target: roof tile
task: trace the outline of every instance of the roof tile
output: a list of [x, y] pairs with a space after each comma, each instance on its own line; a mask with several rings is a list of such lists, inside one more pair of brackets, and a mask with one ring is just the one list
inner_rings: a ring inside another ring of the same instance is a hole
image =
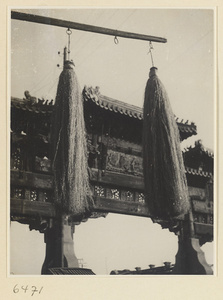
[[[94, 89], [91, 87], [87, 87], [85, 86], [83, 90], [83, 97], [85, 102], [91, 101], [103, 109], [108, 110], [112, 112], [119, 113], [136, 119], [143, 120], [143, 109], [139, 107], [110, 98], [100, 94], [98, 88]], [[53, 105], [52, 106], [53, 99], [48, 105], [48, 100], [38, 99], [38, 101], [33, 104], [28, 101], [30, 100], [11, 97], [11, 105], [16, 108], [24, 110], [27, 110], [31, 112], [43, 114], [51, 113]], [[188, 125], [188, 119], [184, 124], [182, 119], [180, 123], [176, 117], [175, 117], [179, 130], [183, 133], [197, 134], [197, 130], [196, 126], [193, 122]]]

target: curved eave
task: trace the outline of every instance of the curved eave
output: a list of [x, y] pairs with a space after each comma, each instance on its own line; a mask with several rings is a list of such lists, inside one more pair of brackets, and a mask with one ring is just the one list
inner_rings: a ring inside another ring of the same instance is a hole
[[[125, 103], [105, 96], [100, 94], [91, 93], [91, 89], [84, 88], [83, 93], [84, 101], [88, 102], [89, 101], [90, 101], [102, 109], [123, 115], [140, 120], [140, 121], [143, 120], [143, 109], [139, 107]], [[184, 122], [183, 121], [179, 122], [178, 123], [178, 118], [175, 117], [179, 130], [181, 134], [181, 139], [183, 140], [193, 135], [197, 135], [197, 129], [196, 125], [192, 122], [193, 123], [188, 123], [188, 121]]]
[[189, 174], [197, 176], [205, 177], [209, 178], [213, 178], [213, 174], [210, 172], [202, 171], [204, 170], [195, 169], [187, 167], [186, 168], [186, 174]]
[[36, 103], [32, 104], [29, 100], [16, 98], [15, 97], [11, 97], [11, 106], [15, 108], [20, 109], [24, 111], [28, 111], [34, 113], [47, 114], [52, 112], [53, 106], [53, 105], [48, 104], [47, 101], [42, 100], [38, 99], [37, 98]]
[[194, 153], [199, 152], [197, 153], [202, 153], [206, 155], [211, 158], [214, 158], [214, 151], [208, 148], [206, 148], [198, 141], [196, 141], [194, 147], [189, 147], [184, 150], [184, 154], [191, 153], [191, 154]]
[[143, 119], [143, 114], [142, 109], [136, 106], [132, 105], [101, 95], [98, 97], [92, 96], [92, 97], [83, 92], [84, 98], [84, 99], [86, 102], [91, 101], [96, 105], [103, 109], [116, 113], [117, 113], [141, 120]]
[[[143, 120], [143, 112], [142, 108], [132, 105], [104, 96], [100, 94], [98, 96], [94, 94], [89, 94], [85, 88], [83, 91], [83, 97], [85, 102], [91, 101], [93, 103], [97, 106], [104, 110], [120, 114], [134, 119]], [[13, 97], [11, 99], [11, 106], [22, 110], [31, 112], [39, 114], [47, 114], [52, 113], [53, 105], [48, 104], [48, 101], [37, 99], [36, 103], [32, 104], [26, 99], [21, 99]], [[197, 126], [193, 123], [188, 124], [188, 121], [184, 122], [177, 122], [177, 117], [176, 120], [181, 136], [182, 141], [183, 140], [193, 135], [197, 135]]]

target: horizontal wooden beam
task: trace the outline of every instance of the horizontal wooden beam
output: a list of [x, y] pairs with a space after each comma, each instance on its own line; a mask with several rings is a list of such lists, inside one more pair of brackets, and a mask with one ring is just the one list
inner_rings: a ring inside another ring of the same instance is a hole
[[91, 169], [91, 173], [90, 180], [95, 183], [98, 184], [102, 184], [109, 185], [117, 187], [133, 189], [135, 189], [141, 192], [145, 191], [144, 190], [144, 181], [142, 177], [138, 176], [129, 175], [110, 171], [106, 171], [102, 172], [99, 170], [95, 169]]
[[130, 202], [119, 200], [105, 198], [97, 197], [95, 199], [95, 206], [94, 211], [108, 212], [122, 214], [138, 216], [145, 217], [150, 217], [149, 211], [147, 205], [142, 203]]
[[195, 235], [196, 234], [198, 236], [208, 235], [213, 238], [213, 225], [211, 224], [200, 223], [194, 222]]
[[[150, 217], [150, 213], [146, 204], [133, 202], [127, 202], [119, 200], [97, 197], [96, 196], [94, 200], [95, 204], [94, 211], [97, 212], [105, 212], [122, 214], [135, 216], [146, 217]], [[16, 216], [24, 217], [26, 216], [31, 217], [35, 217], [56, 218], [56, 209], [54, 204], [52, 203], [36, 201], [30, 201], [23, 199], [19, 199], [11, 198], [10, 205], [10, 214]], [[194, 222], [195, 234], [198, 237], [209, 235], [209, 239], [213, 239], [213, 224], [207, 224]]]
[[[148, 208], [145, 204], [132, 202], [126, 202], [119, 200], [104, 198], [96, 197], [94, 200], [95, 204], [94, 209], [95, 212], [106, 212], [123, 214], [130, 215], [140, 216], [145, 217], [149, 217], [149, 213]], [[11, 198], [10, 207], [10, 211], [11, 215], [25, 216], [29, 216], [48, 217], [52, 218], [56, 217], [56, 211], [54, 203], [36, 201], [32, 201], [21, 199]]]
[[92, 32], [101, 34], [110, 35], [116, 37], [121, 37], [125, 38], [142, 40], [155, 42], [166, 43], [167, 39], [159, 37], [141, 34], [128, 32], [117, 30], [101, 27], [90, 25], [73, 22], [59, 19], [31, 14], [24, 13], [13, 11], [11, 13], [11, 18], [14, 19], [42, 24], [61, 27], [78, 30]]
[[18, 186], [33, 188], [38, 189], [51, 190], [53, 187], [53, 179], [52, 175], [38, 173], [34, 173], [30, 172], [22, 171], [11, 170], [11, 175], [10, 173], [11, 181], [11, 185]]
[[56, 217], [56, 212], [55, 205], [51, 203], [45, 202], [35, 201], [31, 201], [23, 199], [19, 199], [11, 198], [10, 205], [10, 214], [12, 215], [27, 216], [31, 216], [36, 217], [34, 216], [43, 217]]
[[[143, 178], [135, 176], [118, 173], [115, 173], [110, 171], [102, 172], [95, 169], [90, 169], [90, 181], [95, 184], [103, 184], [113, 186], [128, 188], [132, 189], [136, 189], [139, 191], [143, 192], [144, 186]], [[32, 188], [48, 190], [53, 189], [53, 176], [49, 174], [35, 173], [30, 172], [22, 171], [11, 170], [11, 185], [20, 186], [32, 187]]]
[[[105, 171], [103, 172], [99, 170], [91, 168], [90, 171], [90, 182], [97, 185], [103, 184], [108, 186], [133, 189], [143, 193], [144, 190], [144, 182], [143, 177], [124, 174], [114, 172], [110, 171]], [[18, 186], [23, 186], [30, 187], [38, 189], [51, 190], [53, 189], [53, 176], [49, 174], [35, 173], [30, 172], [22, 171], [11, 170], [11, 185]], [[204, 190], [199, 188], [189, 186], [189, 192], [190, 196], [197, 195], [201, 194], [201, 189], [204, 194]], [[199, 210], [205, 212], [203, 207]], [[199, 201], [199, 208], [202, 204]], [[214, 209], [210, 209], [209, 213], [210, 212]]]

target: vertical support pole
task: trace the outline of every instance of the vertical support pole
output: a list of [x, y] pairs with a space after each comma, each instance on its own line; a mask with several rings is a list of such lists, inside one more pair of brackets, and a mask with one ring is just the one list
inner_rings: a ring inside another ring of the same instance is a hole
[[79, 266], [78, 261], [75, 255], [74, 250], [74, 244], [73, 240], [74, 226], [68, 223], [67, 219], [68, 219], [66, 215], [63, 215], [54, 220], [52, 226], [48, 228], [44, 235], [46, 246], [46, 252], [45, 259], [43, 264], [41, 274], [50, 274], [49, 269], [51, 268], [62, 267], [60, 268], [69, 267], [78, 268]]
[[211, 267], [207, 262], [205, 258], [204, 252], [200, 249], [199, 239], [194, 237], [194, 229], [192, 216], [192, 212], [189, 212], [189, 214], [185, 216], [185, 220], [181, 224], [181, 229], [178, 238], [178, 252], [176, 258], [175, 266], [173, 270], [173, 274], [201, 275], [213, 275], [213, 271]]
[[79, 266], [78, 260], [75, 255], [74, 248], [74, 243], [73, 239], [74, 229], [75, 228], [73, 224], [69, 224], [68, 217], [69, 216], [65, 216], [63, 220], [64, 220], [63, 226], [62, 229], [62, 248], [63, 266], [66, 267], [78, 268]]

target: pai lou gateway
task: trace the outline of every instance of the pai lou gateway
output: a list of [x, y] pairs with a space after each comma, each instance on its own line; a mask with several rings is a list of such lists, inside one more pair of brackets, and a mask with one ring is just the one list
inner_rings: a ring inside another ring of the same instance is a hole
[[[158, 42], [166, 42], [166, 39], [111, 30], [78, 24], [54, 19], [27, 14], [12, 12], [12, 18], [20, 20], [64, 27], [68, 27], [68, 50], [64, 48], [64, 65], [59, 80], [56, 98], [51, 100], [37, 98], [26, 90], [23, 99], [11, 97], [11, 150], [10, 171], [11, 179], [10, 214], [11, 220], [29, 225], [30, 230], [36, 230], [43, 234], [46, 247], [45, 259], [42, 266], [42, 274], [75, 275], [94, 275], [93, 270], [80, 267], [74, 251], [73, 236], [75, 227], [90, 218], [97, 218], [112, 213], [116, 213], [149, 218], [178, 236], [178, 250], [175, 263], [168, 274], [214, 274], [211, 266], [207, 264], [200, 246], [213, 240], [213, 153], [198, 140], [193, 147], [181, 151], [180, 142], [198, 133], [195, 123], [177, 119], [173, 114], [166, 91], [157, 75], [157, 68], [152, 64], [145, 90], [144, 109], [101, 95], [99, 88], [86, 87], [81, 91], [76, 77], [74, 64], [70, 58], [70, 27], [112, 35]], [[160, 267], [159, 273], [167, 270]]]
[[[74, 226], [88, 219], [105, 216], [108, 212], [146, 217], [151, 217], [144, 198], [144, 187], [142, 161], [142, 126], [143, 120], [142, 109], [101, 95], [98, 88], [85, 87], [83, 91], [84, 107], [84, 114], [87, 136], [89, 176], [94, 200], [94, 206], [91, 211], [78, 218], [67, 217], [62, 221], [53, 197], [53, 176], [51, 166], [51, 140], [50, 131], [54, 102], [34, 98], [34, 103], [30, 97], [21, 99], [11, 97], [11, 202], [10, 209], [11, 220], [30, 225], [30, 230], [36, 230], [44, 234], [46, 246], [46, 257], [42, 270], [43, 274], [54, 273], [53, 268], [79, 268], [78, 262], [74, 253], [73, 238]], [[201, 141], [197, 141], [194, 146], [187, 148], [183, 152], [191, 206], [191, 213], [188, 219], [172, 221], [156, 220], [163, 228], [167, 228], [178, 236], [179, 242], [179, 250], [176, 260], [176, 268], [179, 261], [180, 272], [206, 274], [210, 274], [210, 268], [205, 262], [204, 256], [200, 259], [201, 250], [198, 248], [205, 243], [213, 241], [213, 152], [203, 146]], [[177, 125], [179, 130], [181, 141], [197, 134], [197, 126], [193, 123], [180, 121], [176, 118]], [[182, 266], [182, 255], [188, 255], [188, 261], [192, 257], [197, 259], [196, 268], [188, 271], [188, 265]], [[81, 268], [75, 274], [90, 272]], [[63, 257], [66, 264], [62, 264], [61, 244], [63, 248]], [[66, 238], [60, 237], [62, 232]], [[54, 250], [58, 247], [58, 251]]]

